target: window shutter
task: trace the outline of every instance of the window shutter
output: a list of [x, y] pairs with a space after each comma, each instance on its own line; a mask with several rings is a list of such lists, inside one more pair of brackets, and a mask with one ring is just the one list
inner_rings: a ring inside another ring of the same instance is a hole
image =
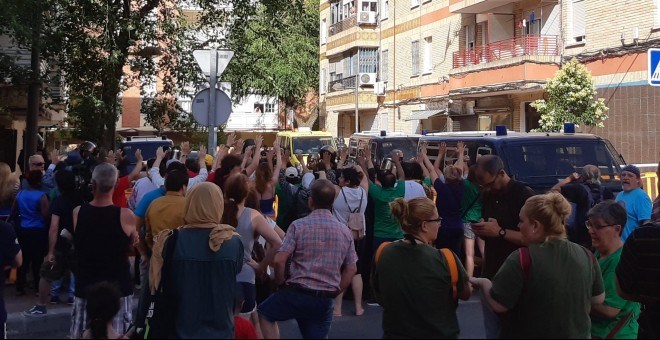
[[583, 0], [573, 0], [573, 16], [572, 20], [573, 26], [573, 37], [577, 42], [582, 40], [578, 38], [585, 36], [585, 9], [584, 5], [585, 1]]

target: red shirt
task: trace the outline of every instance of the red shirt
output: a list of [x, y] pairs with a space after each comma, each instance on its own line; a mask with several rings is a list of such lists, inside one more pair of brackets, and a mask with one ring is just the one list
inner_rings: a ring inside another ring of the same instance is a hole
[[239, 316], [234, 316], [235, 330], [235, 339], [258, 339], [255, 329], [251, 322]]
[[215, 182], [215, 177], [216, 173], [215, 171], [208, 173], [207, 181], [210, 182]]
[[128, 204], [125, 192], [126, 189], [130, 188], [130, 183], [127, 176], [123, 176], [118, 179], [113, 195], [113, 205], [124, 208], [128, 208]]

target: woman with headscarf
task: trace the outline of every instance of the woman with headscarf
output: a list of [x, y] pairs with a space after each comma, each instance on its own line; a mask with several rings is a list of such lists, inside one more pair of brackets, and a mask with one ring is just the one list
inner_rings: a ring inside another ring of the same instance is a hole
[[[186, 194], [185, 211], [185, 225], [179, 228], [171, 260], [168, 281], [175, 297], [177, 305], [175, 326], [177, 338], [234, 338], [234, 298], [236, 287], [236, 277], [243, 267], [243, 247], [239, 235], [232, 226], [221, 224], [224, 207], [223, 193], [216, 184], [205, 182], [196, 185]], [[160, 283], [163, 261], [163, 248], [172, 231], [163, 231], [155, 239], [150, 271], [150, 287], [153, 293]]]

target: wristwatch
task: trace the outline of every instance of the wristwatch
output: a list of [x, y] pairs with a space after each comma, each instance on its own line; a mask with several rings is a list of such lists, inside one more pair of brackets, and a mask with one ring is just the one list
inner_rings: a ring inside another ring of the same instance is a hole
[[505, 230], [507, 229], [501, 228], [499, 232], [499, 237], [502, 239], [504, 239], [507, 231]]

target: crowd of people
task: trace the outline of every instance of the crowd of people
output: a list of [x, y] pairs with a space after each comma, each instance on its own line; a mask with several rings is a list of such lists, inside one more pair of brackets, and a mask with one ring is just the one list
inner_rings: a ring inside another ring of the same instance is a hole
[[[17, 267], [16, 293], [23, 296], [29, 288], [38, 292], [38, 301], [23, 314], [32, 317], [47, 315], [47, 302], [58, 303], [63, 279], [69, 282], [68, 303], [73, 304], [70, 338], [176, 337], [181, 338], [279, 338], [278, 322], [295, 319], [304, 338], [327, 338], [333, 319], [342, 316], [344, 293], [352, 295], [355, 316], [365, 314], [363, 301], [383, 307], [382, 329], [384, 338], [458, 338], [460, 330], [456, 313], [460, 300], [468, 300], [475, 289], [479, 289], [487, 338], [626, 338], [659, 336], [657, 321], [660, 317], [660, 281], [657, 257], [660, 252], [660, 228], [652, 224], [660, 219], [660, 198], [652, 202], [642, 189], [640, 169], [628, 164], [620, 174], [623, 191], [615, 195], [600, 184], [598, 166], [586, 165], [541, 195], [508, 175], [501, 157], [486, 154], [471, 161], [461, 141], [450, 149], [443, 143], [432, 160], [423, 144], [414, 156], [395, 150], [382, 164], [374, 164], [368, 145], [359, 145], [357, 155], [349, 158], [347, 150], [326, 146], [307, 158], [281, 148], [277, 142], [267, 148], [261, 136], [246, 142], [231, 134], [212, 157], [203, 146], [194, 152], [187, 141], [180, 146], [181, 155], [159, 148], [155, 157], [144, 162], [139, 149], [135, 154], [138, 166], [127, 172], [125, 155], [119, 150], [106, 152], [89, 143], [63, 157], [54, 152], [45, 160], [41, 154], [29, 157], [29, 169], [20, 179], [0, 162], [0, 212], [8, 222], [0, 222], [0, 264], [2, 268]], [[0, 301], [0, 321], [5, 322], [4, 302]], [[133, 306], [133, 295], [139, 296], [138, 306]]]

